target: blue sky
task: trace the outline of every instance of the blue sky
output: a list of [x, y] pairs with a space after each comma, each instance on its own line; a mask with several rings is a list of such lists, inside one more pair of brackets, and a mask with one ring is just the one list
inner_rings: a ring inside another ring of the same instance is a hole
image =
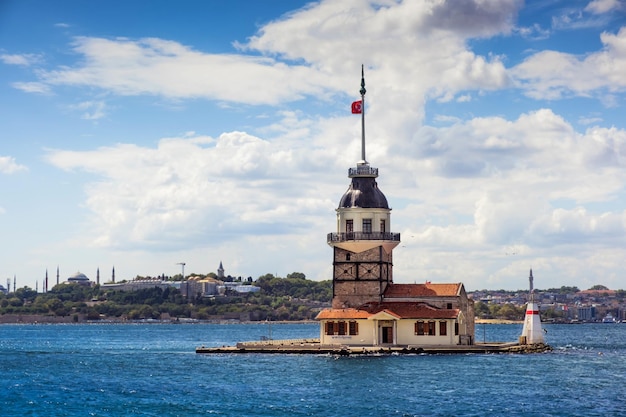
[[331, 279], [332, 251], [325, 241], [327, 233], [336, 231], [335, 209], [349, 182], [346, 171], [360, 159], [360, 117], [350, 114], [350, 103], [358, 98], [361, 64], [365, 65], [367, 160], [381, 171], [377, 182], [392, 206], [392, 231], [402, 233], [402, 244], [394, 250], [394, 282], [464, 282], [468, 289], [526, 289], [529, 268], [533, 268], [537, 288], [604, 285], [613, 289], [624, 288], [626, 245], [626, 123], [624, 117], [626, 79], [626, 3], [616, 0], [550, 0], [378, 1], [356, 0], [311, 2], [287, 1], [86, 1], [3, 0], [0, 9], [0, 285], [16, 275], [18, 286], [42, 287], [47, 269], [53, 283], [58, 265], [62, 280], [79, 270], [94, 280], [97, 268], [105, 281], [114, 265], [117, 279], [180, 273], [179, 262], [186, 262], [186, 273], [213, 273], [222, 260], [227, 274], [256, 277], [266, 273], [304, 272], [309, 279]]

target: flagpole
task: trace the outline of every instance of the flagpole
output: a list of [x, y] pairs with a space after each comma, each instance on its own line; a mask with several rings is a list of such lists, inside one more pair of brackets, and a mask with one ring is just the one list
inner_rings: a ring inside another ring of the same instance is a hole
[[366, 159], [365, 144], [365, 101], [364, 97], [366, 92], [365, 86], [364, 75], [364, 69], [362, 63], [362, 74], [360, 94], [361, 94], [361, 105], [362, 127], [362, 151], [361, 149], [362, 162], [366, 164], [367, 163]]

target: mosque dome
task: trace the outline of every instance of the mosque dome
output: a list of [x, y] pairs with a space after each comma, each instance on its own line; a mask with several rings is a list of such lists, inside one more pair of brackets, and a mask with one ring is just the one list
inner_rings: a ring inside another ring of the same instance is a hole
[[386, 197], [380, 190], [374, 177], [370, 177], [354, 176], [348, 189], [342, 197], [339, 204], [339, 208], [376, 208], [389, 209], [388, 203]]
[[67, 279], [68, 283], [70, 283], [89, 284], [90, 282], [89, 278], [84, 274], [80, 272], [76, 272], [76, 273], [72, 275]]

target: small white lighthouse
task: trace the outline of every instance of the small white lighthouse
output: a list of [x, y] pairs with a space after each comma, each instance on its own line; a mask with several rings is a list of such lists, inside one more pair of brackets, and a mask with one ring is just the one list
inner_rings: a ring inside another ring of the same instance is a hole
[[522, 333], [520, 339], [521, 343], [532, 344], [544, 343], [543, 330], [541, 326], [541, 322], [538, 307], [534, 299], [533, 276], [531, 268], [529, 277], [530, 287], [530, 297], [527, 305]]

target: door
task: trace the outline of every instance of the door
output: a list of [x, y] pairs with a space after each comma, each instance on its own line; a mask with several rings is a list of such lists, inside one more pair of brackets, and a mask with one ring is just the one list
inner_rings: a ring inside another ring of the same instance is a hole
[[391, 326], [386, 326], [381, 328], [382, 334], [382, 344], [392, 344], [393, 342], [393, 327]]

